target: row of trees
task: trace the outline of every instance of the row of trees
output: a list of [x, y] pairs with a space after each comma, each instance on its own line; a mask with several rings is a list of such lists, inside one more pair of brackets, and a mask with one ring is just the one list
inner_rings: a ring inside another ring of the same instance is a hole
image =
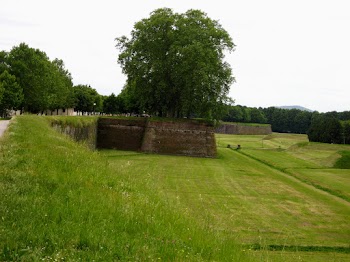
[[349, 118], [342, 121], [338, 118], [344, 119], [344, 114], [340, 114], [335, 112], [330, 112], [323, 114], [313, 114], [312, 121], [307, 133], [310, 141], [317, 142], [329, 143], [344, 144], [350, 144], [350, 123]]
[[73, 86], [72, 77], [69, 71], [66, 69], [63, 61], [59, 59], [50, 60], [45, 52], [30, 47], [24, 43], [12, 48], [10, 52], [0, 51], [0, 115], [5, 116], [11, 110], [24, 110], [25, 112], [38, 113], [47, 110], [52, 110], [70, 108], [76, 108], [76, 110], [83, 112], [102, 111], [102, 96], [99, 95], [96, 90], [86, 85]]
[[237, 105], [236, 106], [228, 105], [226, 108], [226, 114], [222, 117], [222, 121], [252, 123], [262, 123], [271, 124], [272, 131], [286, 133], [297, 133], [308, 134], [309, 140], [314, 142], [335, 143], [339, 143], [350, 144], [350, 111], [321, 113], [315, 112], [304, 111], [297, 109], [285, 109], [273, 107], [265, 108], [255, 108]]
[[231, 38], [218, 22], [209, 18], [206, 14], [199, 10], [190, 10], [184, 13], [175, 13], [169, 8], [158, 9], [151, 13], [150, 17], [137, 22], [132, 30], [130, 39], [125, 36], [117, 38], [117, 46], [120, 51], [118, 60], [124, 72], [127, 76], [127, 82], [121, 94], [117, 96], [113, 94], [108, 97], [101, 97], [95, 90], [83, 85], [73, 86], [71, 74], [65, 67], [64, 62], [58, 59], [50, 61], [47, 55], [38, 49], [34, 49], [23, 43], [15, 47], [9, 52], [2, 51], [0, 55], [0, 102], [2, 115], [10, 109], [20, 109], [34, 113], [62, 108], [74, 108], [79, 111], [86, 112], [96, 111], [108, 113], [141, 113], [145, 111], [153, 115], [173, 117], [193, 117], [218, 118], [225, 106], [231, 100], [228, 96], [229, 88], [234, 79], [231, 73], [231, 66], [224, 61], [224, 52], [233, 51], [235, 46]]
[[18, 46], [13, 47], [9, 53], [2, 51], [0, 55], [0, 63], [1, 85], [4, 93], [1, 104], [2, 114], [5, 110], [12, 109], [23, 109], [29, 112], [40, 112], [48, 109], [65, 108], [72, 106], [74, 102], [72, 92], [72, 81], [70, 73], [65, 69], [63, 61], [58, 59], [50, 61], [46, 54], [38, 49], [34, 49], [23, 43]]
[[132, 107], [127, 107], [123, 104], [130, 105], [130, 102], [126, 102], [125, 92], [117, 97], [113, 93], [109, 96], [102, 96], [94, 89], [89, 85], [73, 85], [71, 73], [66, 69], [63, 61], [59, 59], [50, 60], [47, 55], [43, 51], [29, 47], [27, 44], [23, 43], [12, 48], [10, 52], [0, 51], [0, 116], [6, 116], [10, 110], [21, 110], [32, 113], [38, 113], [50, 110], [73, 108], [80, 113], [90, 113], [95, 112], [111, 114], [125, 113], [134, 111]]
[[256, 123], [271, 124], [273, 132], [296, 133], [306, 133], [311, 123], [311, 119], [313, 113], [296, 109], [283, 109], [274, 107], [264, 108], [257, 108], [237, 105], [235, 106], [227, 106], [226, 113], [221, 120], [226, 121], [233, 122]]

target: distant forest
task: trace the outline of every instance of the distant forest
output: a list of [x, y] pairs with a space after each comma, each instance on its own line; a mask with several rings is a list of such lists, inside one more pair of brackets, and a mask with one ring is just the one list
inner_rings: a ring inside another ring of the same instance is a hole
[[[122, 114], [129, 113], [140, 115], [147, 113], [125, 87], [119, 95], [112, 94], [108, 96], [102, 96], [93, 88], [89, 85], [73, 85], [71, 73], [65, 68], [64, 62], [59, 59], [50, 60], [45, 52], [30, 47], [23, 42], [18, 46], [14, 46], [10, 52], [0, 51], [0, 116], [7, 116], [11, 110], [19, 110], [31, 113], [39, 113], [49, 110], [72, 108], [79, 112], [90, 114], [94, 112], [101, 114]], [[255, 108], [237, 105], [222, 105], [217, 119], [228, 122], [258, 123], [271, 124], [273, 132], [308, 134], [310, 141], [333, 143], [350, 144], [350, 111], [321, 113], [304, 111], [297, 109], [285, 109], [273, 107], [265, 108]], [[199, 117], [194, 114], [190, 117]]]
[[284, 109], [275, 107], [263, 108], [255, 108], [237, 105], [235, 106], [227, 106], [226, 113], [222, 118], [223, 121], [230, 122], [256, 123], [271, 124], [272, 132], [307, 134], [310, 141], [317, 142], [331, 143], [346, 144], [350, 144], [350, 111], [320, 113], [316, 111], [312, 112], [295, 109]]

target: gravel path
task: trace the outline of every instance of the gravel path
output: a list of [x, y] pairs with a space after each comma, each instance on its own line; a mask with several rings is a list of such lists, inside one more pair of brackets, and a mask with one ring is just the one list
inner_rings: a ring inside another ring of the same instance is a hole
[[0, 137], [2, 136], [8, 125], [10, 121], [11, 120], [1, 120], [0, 123]]

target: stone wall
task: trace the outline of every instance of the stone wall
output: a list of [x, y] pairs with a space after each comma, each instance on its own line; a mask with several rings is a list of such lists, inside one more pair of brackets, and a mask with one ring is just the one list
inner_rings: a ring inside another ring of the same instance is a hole
[[216, 147], [214, 129], [211, 125], [194, 121], [178, 122], [180, 121], [154, 121], [152, 120], [147, 122], [144, 139], [142, 144], [141, 151], [145, 152], [165, 154], [185, 155], [189, 156], [208, 157], [216, 157]]
[[58, 131], [67, 135], [74, 139], [75, 141], [84, 143], [91, 149], [95, 149], [96, 147], [96, 124], [92, 124], [88, 126], [80, 127], [76, 127], [68, 125], [63, 126], [57, 123], [52, 123], [52, 127]]
[[130, 150], [161, 154], [184, 155], [188, 156], [211, 157], [216, 157], [216, 149], [214, 129], [211, 125], [202, 122], [187, 120], [189, 121], [173, 121], [169, 120], [163, 121], [159, 121], [147, 118], [133, 119], [100, 118], [98, 122], [97, 135], [97, 148], [106, 148], [124, 150]]
[[141, 148], [145, 130], [146, 124], [146, 118], [134, 119], [128, 119], [106, 118], [99, 118], [98, 122], [97, 133], [97, 142], [96, 147], [99, 148], [139, 151]]
[[233, 124], [223, 124], [215, 130], [216, 133], [223, 134], [229, 134], [248, 135], [267, 135], [272, 133], [271, 126], [269, 125], [253, 126], [235, 123], [231, 123]]

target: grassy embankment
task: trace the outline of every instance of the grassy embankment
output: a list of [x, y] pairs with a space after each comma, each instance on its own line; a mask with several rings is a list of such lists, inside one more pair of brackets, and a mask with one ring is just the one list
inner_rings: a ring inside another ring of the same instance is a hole
[[226, 261], [250, 261], [249, 257], [243, 254], [235, 243], [236, 235], [226, 235], [206, 227], [205, 231], [195, 218], [184, 215], [176, 199], [165, 198], [157, 192], [157, 185], [153, 184], [155, 175], [149, 169], [134, 168], [133, 154], [120, 160], [112, 169], [104, 156], [97, 152], [91, 152], [86, 147], [77, 144], [66, 137], [54, 131], [44, 117], [32, 116], [21, 116], [14, 119], [5, 135], [0, 142], [0, 260], [11, 261], [66, 260], [101, 261], [130, 260], [153, 261], [157, 260], [176, 261], [198, 261], [207, 260]]
[[236, 122], [223, 122], [221, 123], [230, 125], [235, 124], [243, 126], [270, 126], [270, 124], [256, 123], [252, 123]]
[[[340, 156], [338, 152], [349, 151], [349, 146], [328, 145], [308, 143], [305, 136], [285, 134], [273, 134], [269, 136], [245, 136], [217, 135], [219, 157], [211, 159], [153, 155], [109, 150], [92, 153], [64, 138], [48, 127], [41, 118], [18, 118], [3, 142], [1, 165], [5, 167], [0, 175], [1, 201], [0, 213], [2, 217], [0, 240], [3, 259], [16, 259], [20, 256], [25, 260], [43, 258], [89, 259], [104, 260], [118, 259], [127, 260], [197, 260], [238, 261], [254, 259], [265, 261], [347, 261], [349, 257], [350, 230], [349, 226], [350, 206], [346, 196], [349, 191], [349, 170], [331, 168]], [[234, 242], [241, 242], [249, 257], [242, 256]], [[241, 144], [242, 150], [226, 148], [227, 144]]]
[[[108, 150], [100, 152], [107, 157], [111, 168], [117, 171], [122, 163], [129, 162], [127, 168], [134, 171], [136, 179], [150, 181], [155, 190], [163, 194], [164, 199], [177, 202], [186, 216], [195, 219], [206, 228], [228, 235], [237, 236], [240, 242], [246, 245], [246, 250], [259, 260], [290, 261], [300, 260], [309, 261], [347, 261], [349, 257], [350, 229], [349, 225], [350, 203], [337, 195], [346, 196], [350, 186], [349, 170], [340, 170], [321, 165], [337, 160], [334, 155], [340, 150], [350, 149], [348, 146], [323, 145], [308, 143], [306, 136], [286, 134], [273, 134], [268, 136], [245, 136], [217, 135], [218, 151], [219, 155], [217, 159], [209, 159], [152, 155]], [[234, 145], [239, 143], [242, 147], [241, 151], [227, 148], [227, 144]], [[314, 180], [307, 176], [314, 173]], [[322, 180], [327, 179], [327, 184]]]

